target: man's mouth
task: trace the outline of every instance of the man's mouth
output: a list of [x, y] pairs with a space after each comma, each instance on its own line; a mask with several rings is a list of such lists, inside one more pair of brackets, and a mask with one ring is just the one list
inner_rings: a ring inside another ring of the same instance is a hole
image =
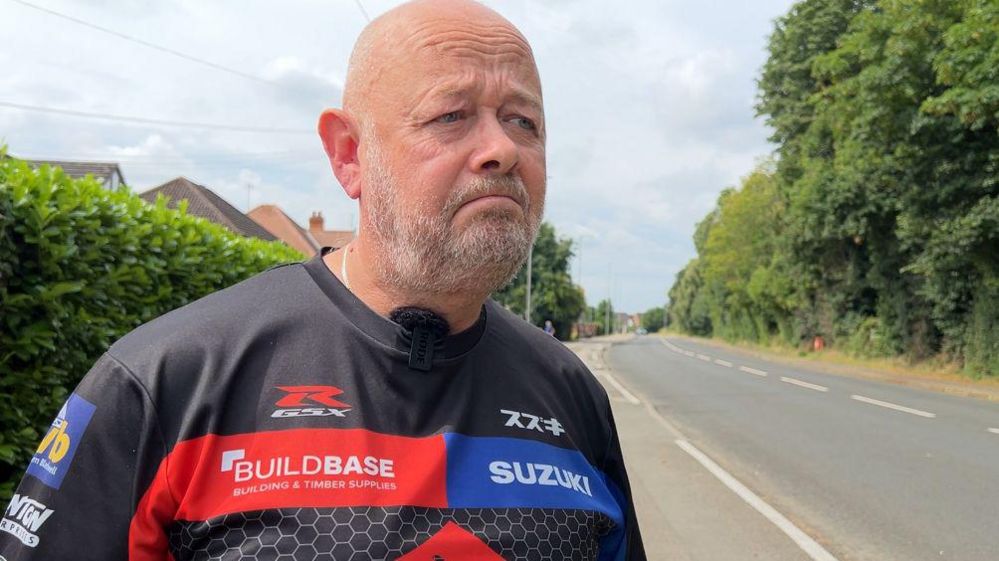
[[503, 194], [484, 194], [470, 199], [463, 203], [460, 208], [471, 208], [514, 205], [523, 210], [523, 205], [514, 196]]
[[514, 205], [524, 213], [528, 212], [527, 194], [522, 184], [513, 179], [506, 178], [499, 180], [495, 179], [473, 183], [469, 185], [464, 189], [455, 194], [459, 203], [451, 207], [451, 216], [462, 210], [479, 210], [509, 208]]
[[491, 202], [500, 202], [506, 200], [514, 202], [520, 207], [521, 202], [511, 195], [503, 194], [487, 194], [472, 198], [464, 204], [478, 201]]

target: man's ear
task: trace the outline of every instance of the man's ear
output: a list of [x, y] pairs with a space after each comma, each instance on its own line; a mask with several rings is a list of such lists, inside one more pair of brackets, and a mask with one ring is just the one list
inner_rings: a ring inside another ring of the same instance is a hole
[[321, 114], [318, 125], [318, 132], [334, 173], [347, 195], [352, 199], [356, 199], [360, 196], [361, 184], [361, 171], [358, 156], [358, 130], [355, 122], [351, 116], [343, 110], [335, 109], [327, 109]]

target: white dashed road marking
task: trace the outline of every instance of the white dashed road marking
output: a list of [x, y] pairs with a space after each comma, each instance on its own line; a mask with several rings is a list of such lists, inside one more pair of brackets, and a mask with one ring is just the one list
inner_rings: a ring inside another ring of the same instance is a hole
[[912, 414], [928, 418], [935, 418], [936, 414], [895, 404], [866, 397], [858, 395], [851, 395], [851, 399], [866, 403]]
[[715, 359], [713, 363], [726, 367], [732, 367], [733, 365], [732, 363], [724, 360], [719, 359]]
[[696, 354], [697, 358], [704, 361], [711, 361], [711, 359], [709, 356], [701, 354]]
[[810, 389], [822, 392], [828, 391], [827, 387], [819, 385], [806, 382], [792, 378], [786, 377], [781, 377], [780, 380], [787, 383]]
[[987, 430], [992, 433], [999, 434], [999, 428], [988, 428]]
[[746, 366], [740, 366], [739, 369], [741, 371], [753, 374], [758, 376], [765, 377], [768, 375], [767, 372]]
[[814, 561], [836, 561], [836, 558], [779, 512], [727, 472], [702, 452], [687, 441], [679, 438], [675, 443], [690, 455], [744, 501], [774, 524], [787, 535]]

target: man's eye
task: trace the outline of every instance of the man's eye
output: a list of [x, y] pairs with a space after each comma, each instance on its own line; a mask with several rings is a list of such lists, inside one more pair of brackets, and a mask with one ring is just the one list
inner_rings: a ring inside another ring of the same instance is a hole
[[456, 122], [460, 119], [462, 115], [460, 111], [454, 111], [442, 115], [437, 118], [436, 121], [442, 123], [452, 123]]
[[525, 117], [516, 117], [510, 120], [521, 128], [527, 130], [535, 130], [536, 126], [533, 120]]

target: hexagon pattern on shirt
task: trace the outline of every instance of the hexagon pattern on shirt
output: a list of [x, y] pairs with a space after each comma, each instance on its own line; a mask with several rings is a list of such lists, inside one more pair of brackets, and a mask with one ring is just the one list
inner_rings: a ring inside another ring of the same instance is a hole
[[613, 529], [614, 523], [603, 514], [580, 510], [520, 508], [448, 509], [413, 507], [356, 507], [352, 508], [297, 508], [230, 514], [206, 521], [176, 523], [171, 527], [169, 535], [171, 551], [176, 561], [358, 561], [394, 560], [426, 542], [449, 522], [453, 522], [475, 535], [505, 559], [515, 561], [596, 560], [598, 555], [599, 538]]

